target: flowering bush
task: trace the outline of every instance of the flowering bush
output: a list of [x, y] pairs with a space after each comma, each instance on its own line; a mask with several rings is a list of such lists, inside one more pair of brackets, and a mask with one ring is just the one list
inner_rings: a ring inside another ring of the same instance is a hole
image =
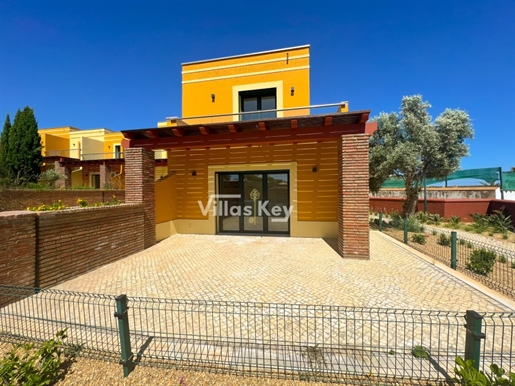
[[[27, 210], [34, 211], [55, 211], [59, 210], [68, 209], [62, 202], [61, 200], [56, 201], [58, 202], [54, 202], [50, 205], [43, 205], [32, 207], [27, 207]], [[122, 201], [116, 198], [114, 194], [111, 199], [101, 203], [94, 203], [93, 206], [96, 207], [117, 205], [121, 205]], [[85, 208], [90, 205], [82, 198], [78, 198], [77, 203], [80, 208]]]
[[32, 207], [27, 207], [27, 210], [34, 211], [55, 211], [64, 209], [68, 208], [63, 204], [61, 200], [56, 201], [58, 202], [54, 202], [50, 205], [45, 204], [43, 205]]

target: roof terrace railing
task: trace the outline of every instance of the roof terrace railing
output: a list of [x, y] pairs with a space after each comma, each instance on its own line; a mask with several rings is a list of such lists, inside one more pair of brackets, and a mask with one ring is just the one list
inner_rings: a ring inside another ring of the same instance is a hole
[[[216, 114], [182, 117], [166, 117], [166, 122], [174, 126], [178, 126], [192, 124], [239, 121], [276, 118], [300, 116], [306, 116], [318, 114], [323, 114], [347, 112], [348, 108], [348, 102], [344, 101], [338, 103], [322, 104], [296, 107], [277, 109], [261, 110], [245, 112]], [[313, 114], [312, 110], [317, 110]], [[334, 108], [337, 107], [336, 112]]]
[[[91, 153], [85, 152], [81, 149], [62, 149], [58, 150], [46, 150], [44, 153], [44, 157], [58, 157], [69, 158], [82, 161], [103, 160], [124, 159], [124, 154], [123, 150], [119, 152], [97, 153]], [[166, 153], [161, 150], [157, 150], [155, 153], [155, 159], [166, 159]]]

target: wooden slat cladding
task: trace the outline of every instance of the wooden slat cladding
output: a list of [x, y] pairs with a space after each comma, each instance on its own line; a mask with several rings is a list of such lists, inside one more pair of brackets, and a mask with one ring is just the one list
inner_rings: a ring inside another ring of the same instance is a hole
[[[179, 150], [168, 151], [169, 172], [177, 173], [177, 219], [204, 219], [198, 204], [199, 200], [206, 204], [208, 197], [208, 165], [226, 165], [266, 163], [297, 162], [297, 175], [298, 221], [337, 221], [338, 189], [338, 157], [336, 140], [331, 142], [269, 145], [223, 148]], [[317, 171], [312, 171], [316, 165]], [[294, 184], [290, 183], [292, 190]]]

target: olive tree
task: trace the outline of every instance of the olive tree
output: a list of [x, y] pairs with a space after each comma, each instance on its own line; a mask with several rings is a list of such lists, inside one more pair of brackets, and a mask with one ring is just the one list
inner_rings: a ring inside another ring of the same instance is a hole
[[378, 123], [378, 130], [370, 137], [370, 191], [377, 193], [384, 182], [390, 177], [395, 176], [403, 179], [405, 183], [405, 193], [406, 197], [403, 206], [403, 217], [414, 213], [418, 199], [418, 195], [422, 187], [425, 178], [443, 178], [459, 168], [461, 158], [468, 155], [468, 147], [465, 143], [466, 139], [473, 138], [473, 131], [470, 117], [465, 111], [457, 109], [447, 109], [433, 121], [427, 110], [432, 106], [428, 102], [423, 100], [421, 95], [403, 97], [399, 112], [383, 113], [372, 119]]

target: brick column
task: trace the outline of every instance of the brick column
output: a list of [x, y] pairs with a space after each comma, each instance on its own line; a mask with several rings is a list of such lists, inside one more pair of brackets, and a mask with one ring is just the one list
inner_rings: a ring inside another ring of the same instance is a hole
[[103, 189], [113, 189], [111, 182], [111, 178], [110, 172], [111, 174], [111, 169], [108, 165], [102, 164], [101, 164], [99, 169], [100, 171], [100, 188]]
[[54, 170], [58, 173], [65, 176], [65, 179], [61, 179], [56, 181], [55, 183], [55, 187], [59, 189], [64, 189], [71, 188], [71, 172], [70, 168], [67, 167], [62, 165], [59, 161], [55, 161], [54, 166]]
[[338, 143], [339, 175], [338, 233], [338, 252], [345, 258], [370, 259], [369, 232], [369, 135], [365, 134], [343, 135]]
[[154, 152], [141, 148], [127, 148], [125, 152], [125, 203], [140, 203], [144, 204], [144, 248], [147, 248], [155, 244], [156, 240], [155, 225], [155, 198], [154, 181], [155, 165]]

